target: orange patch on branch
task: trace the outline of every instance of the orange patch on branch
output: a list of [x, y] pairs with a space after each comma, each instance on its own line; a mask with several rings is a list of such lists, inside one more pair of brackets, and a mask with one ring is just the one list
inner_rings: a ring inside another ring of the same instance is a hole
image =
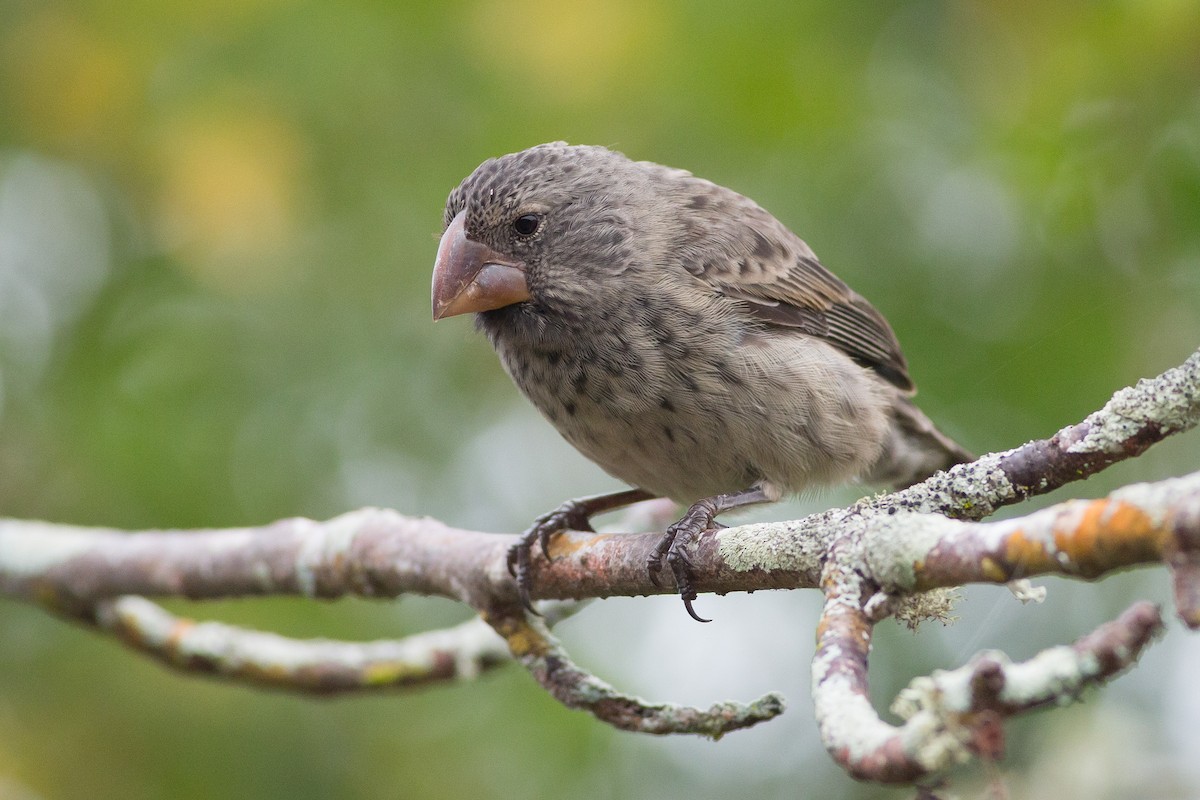
[[1003, 563], [1007, 568], [1009, 576], [1032, 574], [1045, 571], [1053, 571], [1058, 563], [1054, 553], [1046, 548], [1047, 540], [1041, 537], [1031, 537], [1022, 529], [1018, 528], [1006, 538], [1003, 555]]
[[1070, 525], [1054, 527], [1055, 545], [1076, 567], [1084, 575], [1096, 574], [1120, 565], [1132, 565], [1139, 562], [1161, 558], [1167, 532], [1138, 507], [1125, 502], [1104, 499], [1089, 502], [1078, 517], [1072, 516]]
[[594, 546], [603, 540], [611, 538], [613, 534], [597, 534], [590, 537], [584, 538], [561, 535], [552, 537], [548, 549], [551, 560], [571, 555], [578, 551], [585, 550]]
[[1058, 516], [1052, 528], [1052, 537], [1031, 535], [1019, 528], [1007, 537], [1003, 551], [1004, 564], [1012, 575], [1058, 572], [1092, 578], [1112, 569], [1161, 559], [1168, 532], [1141, 509], [1127, 502], [1101, 499], [1073, 504]]
[[187, 618], [179, 618], [174, 621], [167, 639], [168, 648], [176, 650], [180, 647], [183, 640], [196, 626], [195, 620]]

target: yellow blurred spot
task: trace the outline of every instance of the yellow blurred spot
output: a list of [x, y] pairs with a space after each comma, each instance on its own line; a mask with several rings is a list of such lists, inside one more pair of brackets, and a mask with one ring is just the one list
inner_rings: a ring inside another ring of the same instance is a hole
[[282, 121], [261, 111], [242, 108], [190, 117], [170, 126], [161, 143], [161, 186], [158, 213], [162, 237], [182, 263], [198, 280], [217, 290], [235, 294], [256, 291], [270, 287], [290, 273], [288, 257], [299, 235], [298, 209], [303, 158], [298, 134]]
[[537, 657], [544, 655], [550, 648], [546, 639], [524, 619], [516, 616], [507, 616], [497, 621], [495, 617], [485, 612], [481, 615], [489, 622], [505, 640], [511, 652], [515, 657], [520, 658], [531, 655]]
[[1, 73], [7, 78], [7, 90], [19, 110], [12, 121], [24, 127], [30, 135], [58, 142], [103, 136], [132, 109], [135, 92], [135, 74], [124, 53], [113, 43], [102, 38], [75, 19], [55, 11], [48, 11], [28, 18], [0, 36], [0, 53], [3, 57]]
[[990, 557], [984, 557], [981, 562], [981, 573], [987, 580], [999, 583], [1007, 581], [1009, 577], [1000, 564]]
[[385, 686], [396, 685], [431, 677], [434, 671], [432, 667], [422, 667], [415, 664], [399, 661], [372, 663], [364, 668], [363, 681], [367, 686]]
[[559, 100], [585, 102], [628, 82], [634, 65], [653, 55], [662, 26], [657, 6], [625, 0], [588, 0], [567, 4], [556, 0], [487, 0], [476, 5], [469, 23], [471, 53], [489, 69], [512, 76], [514, 91], [549, 92]]

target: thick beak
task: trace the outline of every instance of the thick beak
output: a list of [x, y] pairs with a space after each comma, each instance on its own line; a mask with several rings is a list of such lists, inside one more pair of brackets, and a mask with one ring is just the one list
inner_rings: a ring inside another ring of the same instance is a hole
[[465, 313], [487, 311], [530, 299], [524, 262], [503, 256], [485, 245], [468, 238], [465, 231], [465, 211], [458, 214], [447, 228], [440, 241], [433, 273], [432, 292], [432, 307], [434, 320]]

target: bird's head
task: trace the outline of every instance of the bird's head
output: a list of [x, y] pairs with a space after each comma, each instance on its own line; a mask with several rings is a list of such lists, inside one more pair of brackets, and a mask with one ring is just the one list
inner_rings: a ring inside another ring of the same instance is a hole
[[469, 312], [485, 312], [525, 303], [543, 309], [588, 307], [588, 298], [606, 279], [627, 269], [639, 259], [630, 242], [639, 226], [639, 210], [646, 205], [648, 175], [623, 155], [599, 146], [570, 146], [558, 141], [486, 161], [449, 194], [445, 211], [443, 232], [433, 273], [432, 298], [434, 320]]

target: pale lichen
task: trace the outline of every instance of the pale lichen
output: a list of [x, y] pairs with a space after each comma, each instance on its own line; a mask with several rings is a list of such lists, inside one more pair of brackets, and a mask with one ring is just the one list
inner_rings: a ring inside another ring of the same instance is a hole
[[750, 524], [724, 529], [717, 534], [718, 552], [725, 564], [740, 573], [757, 569], [772, 571], [776, 570], [818, 574], [821, 567], [821, 559], [826, 551], [829, 539], [835, 526], [828, 524], [830, 513], [795, 521]]
[[960, 591], [955, 588], [938, 588], [910, 596], [899, 598], [893, 609], [893, 615], [897, 621], [905, 625], [912, 631], [916, 631], [922, 621], [937, 621], [945, 625], [951, 625], [956, 619], [953, 615], [954, 606], [960, 597]]
[[819, 653], [812, 663], [812, 695], [816, 719], [824, 741], [846, 750], [851, 760], [859, 760], [877, 751], [897, 732], [879, 718], [869, 701], [847, 675], [834, 672], [834, 665], [847, 657], [840, 648], [834, 645]]
[[1139, 380], [1136, 385], [1118, 391], [1104, 407], [1087, 418], [1088, 433], [1069, 448], [1069, 452], [1121, 452], [1129, 441], [1147, 426], [1155, 426], [1163, 433], [1174, 433], [1194, 427], [1200, 419], [1200, 351], [1196, 351], [1179, 367], [1170, 369], [1155, 378]]
[[937, 514], [900, 512], [893, 514], [871, 514], [863, 519], [862, 545], [863, 555], [871, 574], [883, 585], [909, 591], [916, 586], [918, 565], [925, 561], [936, 545], [967, 527], [967, 523], [949, 519]]
[[202, 663], [221, 674], [268, 677], [284, 685], [305, 671], [336, 671], [344, 676], [343, 682], [355, 682], [349, 677], [357, 675], [361, 685], [395, 685], [430, 677], [447, 655], [454, 659], [456, 679], [470, 680], [478, 676], [486, 665], [510, 659], [504, 641], [479, 618], [450, 628], [421, 633], [400, 639], [365, 642], [347, 642], [324, 639], [295, 639], [268, 632], [250, 630], [215, 621], [196, 622], [176, 617], [149, 600], [128, 595], [102, 605], [96, 622], [107, 628], [119, 628], [139, 647], [175, 664]]
[[66, 561], [90, 551], [96, 550], [106, 534], [116, 533], [102, 529], [77, 529], [73, 527], [33, 521], [3, 520], [0, 524], [0, 575], [10, 575], [16, 578], [41, 575]]
[[293, 568], [297, 585], [304, 596], [313, 597], [317, 595], [319, 573], [334, 566], [348, 563], [350, 551], [357, 537], [364, 529], [372, 516], [390, 512], [370, 507], [366, 507], [339, 516], [322, 523], [300, 518], [291, 520], [290, 524], [307, 528], [295, 556]]
[[1017, 579], [1008, 582], [1006, 585], [1015, 598], [1024, 604], [1033, 603], [1043, 603], [1047, 596], [1047, 588], [1044, 586], [1034, 586], [1029, 579]]
[[873, 505], [883, 510], [896, 509], [911, 512], [937, 513], [962, 518], [976, 519], [988, 516], [1000, 505], [1010, 503], [1018, 497], [1016, 489], [1001, 466], [1003, 457], [1012, 451], [984, 455], [973, 463], [957, 465], [946, 471], [940, 472], [913, 486], [887, 496]]

